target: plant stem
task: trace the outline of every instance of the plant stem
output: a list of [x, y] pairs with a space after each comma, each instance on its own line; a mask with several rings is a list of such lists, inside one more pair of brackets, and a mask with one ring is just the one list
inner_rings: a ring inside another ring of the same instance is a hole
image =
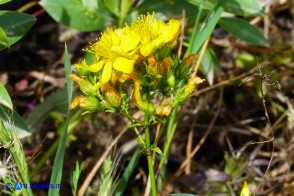
[[[152, 161], [152, 153], [150, 149], [150, 141], [149, 126], [146, 126], [145, 129], [145, 138], [146, 144], [145, 142], [147, 149], [147, 155], [148, 167], [149, 173], [151, 184], [151, 186], [152, 196], [156, 196], [157, 194], [157, 190], [156, 186], [155, 179], [154, 171]], [[145, 122], [148, 123], [149, 119], [148, 120], [148, 115], [149, 114], [145, 113]]]

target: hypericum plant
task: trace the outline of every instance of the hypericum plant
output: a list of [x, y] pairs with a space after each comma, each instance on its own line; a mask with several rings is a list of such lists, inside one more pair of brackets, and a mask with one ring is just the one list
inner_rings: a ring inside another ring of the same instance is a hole
[[[151, 14], [147, 14], [146, 16], [142, 16], [133, 22], [132, 25], [117, 29], [107, 29], [95, 43], [91, 45], [87, 51], [93, 54], [92, 60], [84, 60], [76, 66], [77, 75], [69, 75], [73, 80], [78, 83], [83, 94], [75, 98], [70, 105], [71, 110], [78, 106], [87, 112], [102, 110], [112, 112], [118, 112], [125, 116], [132, 122], [132, 126], [138, 137], [138, 141], [147, 157], [152, 190], [152, 194], [156, 195], [156, 186], [151, 155], [153, 150], [161, 154], [161, 150], [157, 146], [158, 138], [154, 139], [150, 138], [149, 125], [159, 123], [164, 124], [172, 111], [175, 108], [186, 100], [194, 90], [196, 85], [204, 80], [189, 72], [198, 55], [193, 54], [180, 61], [176, 56], [172, 55], [172, 51], [176, 44], [180, 29], [180, 22], [172, 19], [165, 23], [157, 19]], [[135, 107], [146, 114], [144, 120], [135, 118], [132, 114]], [[144, 140], [138, 129], [140, 127], [145, 128], [145, 138]], [[186, 84], [178, 87], [179, 82]]]

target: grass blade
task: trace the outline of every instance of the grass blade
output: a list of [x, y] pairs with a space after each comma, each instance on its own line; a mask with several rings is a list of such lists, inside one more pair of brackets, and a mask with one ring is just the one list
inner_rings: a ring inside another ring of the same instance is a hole
[[[61, 182], [63, 164], [65, 151], [65, 146], [66, 142], [69, 119], [70, 111], [68, 107], [67, 116], [66, 125], [64, 130], [61, 136], [60, 142], [58, 147], [54, 162], [53, 169], [50, 181], [50, 184], [60, 184]], [[64, 59], [65, 73], [66, 75], [67, 89], [68, 103], [70, 103], [72, 99], [73, 81], [67, 76], [72, 73], [71, 72], [71, 65], [68, 52], [66, 45], [65, 44]], [[49, 191], [48, 195], [50, 196], [54, 196], [59, 195], [59, 189], [49, 189]]]
[[197, 33], [196, 38], [193, 44], [191, 53], [197, 53], [203, 44], [213, 31], [216, 25], [220, 18], [221, 14], [223, 11], [224, 10], [223, 5], [224, 4], [223, 1], [221, 1], [217, 3], [214, 8], [210, 13], [203, 24], [202, 25], [200, 29]]

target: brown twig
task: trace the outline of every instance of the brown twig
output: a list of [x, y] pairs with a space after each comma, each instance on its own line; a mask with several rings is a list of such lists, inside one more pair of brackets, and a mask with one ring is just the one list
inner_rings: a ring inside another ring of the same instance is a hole
[[246, 77], [246, 76], [254, 74], [258, 69], [262, 68], [267, 65], [271, 65], [274, 63], [270, 62], [262, 62], [264, 63], [260, 63], [259, 66], [257, 66], [253, 68], [247, 72], [233, 78], [228, 80], [225, 80], [214, 85], [207, 87], [203, 89], [201, 89], [192, 94], [192, 96], [197, 96], [203, 93], [214, 89], [219, 87], [227, 85], [233, 82], [241, 79]]
[[16, 10], [19, 12], [23, 12], [29, 9], [34, 6], [39, 4], [39, 2], [37, 1], [34, 1], [27, 3], [19, 8], [19, 9]]
[[194, 118], [192, 123], [191, 128], [189, 132], [187, 145], [186, 146], [186, 156], [187, 164], [185, 168], [185, 174], [188, 175], [191, 173], [191, 158], [189, 158], [192, 151], [193, 139], [194, 128], [196, 120], [196, 118]]
[[253, 193], [253, 196], [255, 196], [258, 191], [263, 183], [272, 163], [273, 159], [273, 157], [275, 149], [275, 139], [273, 131], [271, 122], [269, 116], [265, 101], [265, 97], [263, 89], [264, 80], [268, 80], [267, 76], [261, 72], [261, 68], [259, 68], [259, 72], [258, 75], [261, 79], [261, 85], [260, 83], [261, 88], [261, 92], [262, 102], [266, 118], [269, 125], [270, 132], [272, 136], [271, 140], [272, 146], [271, 156], [267, 167], [262, 178], [260, 182], [256, 188]]

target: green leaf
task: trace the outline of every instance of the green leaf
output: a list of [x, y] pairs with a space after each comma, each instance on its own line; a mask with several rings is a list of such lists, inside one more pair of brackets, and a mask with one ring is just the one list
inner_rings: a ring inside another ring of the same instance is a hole
[[10, 46], [7, 36], [3, 29], [0, 27], [0, 45], [2, 45], [7, 48], [11, 47]]
[[120, 15], [120, 6], [121, 0], [103, 0], [104, 5], [107, 7], [109, 11], [117, 17], [121, 16]]
[[5, 87], [1, 82], [0, 84], [0, 105], [3, 105], [7, 107], [12, 110], [13, 109], [13, 105], [10, 97]]
[[[65, 150], [65, 147], [67, 135], [69, 124], [70, 109], [68, 108], [67, 114], [67, 118], [65, 124], [65, 128], [61, 136], [56, 155], [55, 156], [52, 174], [50, 180], [50, 184], [60, 184], [61, 182], [62, 173]], [[65, 71], [67, 86], [67, 94], [68, 104], [71, 103], [72, 98], [73, 82], [69, 77], [70, 76], [68, 75], [72, 73], [71, 69], [71, 65], [68, 52], [66, 45], [65, 44], [64, 59], [64, 63]], [[48, 195], [50, 196], [54, 196], [59, 195], [59, 189], [49, 189], [49, 191]]]
[[259, 30], [254, 26], [245, 20], [238, 18], [224, 17], [219, 20], [219, 25], [227, 31], [234, 35], [236, 37], [250, 44], [260, 46], [267, 46], [268, 44], [267, 40]]
[[157, 152], [158, 154], [162, 156], [163, 154], [160, 148], [158, 147], [152, 147], [150, 150]]
[[19, 139], [22, 139], [31, 135], [30, 131], [28, 127], [20, 115], [16, 112], [4, 106], [1, 106], [0, 104], [0, 118], [3, 122], [4, 125], [9, 133], [12, 133], [12, 131], [14, 128], [16, 132]]
[[11, 1], [12, 0], [0, 0], [0, 5], [3, 4], [4, 4]]
[[[262, 15], [264, 15], [262, 8], [256, 0], [223, 0], [224, 4], [224, 10], [231, 13], [242, 16]], [[210, 0], [208, 1], [204, 1], [203, 4], [203, 8], [205, 9], [212, 10], [216, 3], [220, 1], [216, 0]], [[200, 5], [202, 0], [187, 0], [188, 2], [197, 6], [199, 6]]]
[[[36, 18], [30, 15], [24, 13], [20, 13], [15, 11], [0, 11], [0, 27], [2, 27], [7, 37], [9, 45], [11, 45], [15, 43], [22, 38], [31, 27], [32, 27], [36, 20]], [[6, 48], [6, 46], [0, 45], [0, 50], [2, 50]]]
[[102, 0], [41, 0], [40, 4], [48, 13], [54, 20], [61, 23], [73, 28], [77, 29], [81, 31], [90, 31], [99, 30], [104, 28], [112, 24], [113, 20], [110, 14], [107, 9], [101, 1]]
[[66, 99], [67, 95], [67, 91], [68, 90], [64, 89], [59, 91], [52, 94], [52, 95], [45, 99], [46, 100], [39, 105], [34, 109], [34, 110], [30, 112], [25, 120], [28, 126], [35, 129], [39, 129], [38, 128], [49, 115], [51, 111], [58, 111], [66, 114], [68, 105], [68, 100]]
[[130, 161], [128, 165], [124, 170], [124, 172], [120, 180], [119, 180], [114, 193], [114, 194], [112, 195], [117, 196], [123, 195], [124, 190], [127, 188], [128, 184], [128, 183], [133, 172], [136, 167], [141, 156], [142, 155], [141, 150], [140, 148], [137, 148], [135, 152], [134, 152]]
[[151, 13], [153, 12], [157, 14], [163, 14], [165, 17], [180, 18], [182, 17], [182, 11], [184, 10], [186, 11], [186, 15], [188, 18], [191, 17], [196, 17], [197, 12], [197, 8], [195, 11], [195, 7], [192, 6], [187, 2], [183, 0], [156, 0], [149, 0], [145, 1], [142, 1], [144, 2], [138, 6], [137, 11], [141, 14], [146, 14], [147, 12]]
[[78, 180], [80, 176], [83, 165], [83, 164], [82, 162], [81, 166], [77, 160], [76, 163], [75, 169], [72, 176], [72, 182], [74, 191], [74, 195], [76, 195], [77, 188], [78, 184]]
[[215, 66], [221, 67], [219, 65], [219, 64], [218, 60], [213, 50], [209, 48], [208, 47], [205, 52], [202, 60], [200, 65], [200, 69], [201, 71], [204, 75], [210, 85], [214, 84], [213, 83], [214, 77]]
[[192, 49], [191, 53], [197, 53], [200, 48], [209, 36], [210, 36], [214, 29], [223, 11], [223, 1], [219, 1], [221, 2], [217, 3], [205, 21], [200, 28], [201, 29], [197, 32], [196, 37], [194, 43], [189, 43], [192, 44]]

